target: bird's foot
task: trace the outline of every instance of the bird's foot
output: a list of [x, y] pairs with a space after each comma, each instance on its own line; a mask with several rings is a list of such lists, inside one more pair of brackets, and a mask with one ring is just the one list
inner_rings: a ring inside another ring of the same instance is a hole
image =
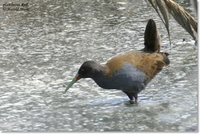
[[132, 104], [138, 104], [138, 102], [136, 98], [133, 102], [133, 100], [129, 100], [129, 103]]
[[134, 106], [138, 104], [138, 103], [133, 100], [129, 100], [129, 101], [125, 103], [125, 105], [130, 106]]
[[129, 103], [132, 104], [136, 104], [138, 102], [132, 101], [134, 100], [129, 100]]

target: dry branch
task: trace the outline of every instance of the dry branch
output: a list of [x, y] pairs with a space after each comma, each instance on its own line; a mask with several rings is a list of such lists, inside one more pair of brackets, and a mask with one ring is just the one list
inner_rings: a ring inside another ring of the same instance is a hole
[[151, 4], [152, 6], [158, 14], [164, 24], [166, 28], [168, 33], [169, 39], [170, 40], [169, 23], [169, 13], [173, 16], [176, 21], [193, 37], [196, 41], [197, 35], [197, 22], [192, 15], [191, 15], [181, 6], [173, 0], [148, 0]]

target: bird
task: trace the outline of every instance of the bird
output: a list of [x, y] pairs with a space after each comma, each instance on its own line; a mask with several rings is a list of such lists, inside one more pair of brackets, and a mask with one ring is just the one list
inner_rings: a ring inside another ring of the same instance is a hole
[[68, 85], [63, 93], [66, 93], [70, 87], [79, 80], [85, 78], [89, 78], [93, 79], [98, 86], [104, 89], [113, 89], [120, 90], [125, 93], [128, 97], [131, 104], [138, 104], [138, 94], [143, 90], [144, 90], [147, 85], [164, 67], [169, 65], [170, 61], [168, 57], [169, 54], [165, 52], [160, 52], [160, 37], [154, 20], [150, 19], [146, 26], [144, 37], [144, 49], [140, 50], [133, 50], [119, 54], [113, 57], [103, 64], [98, 63], [92, 60], [85, 61], [80, 67], [76, 75]]

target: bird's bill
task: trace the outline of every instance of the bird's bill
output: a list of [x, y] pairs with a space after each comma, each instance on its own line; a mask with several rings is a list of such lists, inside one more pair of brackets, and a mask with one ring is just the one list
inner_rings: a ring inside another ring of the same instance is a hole
[[65, 94], [69, 88], [73, 86], [72, 85], [78, 81], [80, 79], [81, 79], [79, 75], [77, 74], [69, 84], [66, 88], [64, 92]]

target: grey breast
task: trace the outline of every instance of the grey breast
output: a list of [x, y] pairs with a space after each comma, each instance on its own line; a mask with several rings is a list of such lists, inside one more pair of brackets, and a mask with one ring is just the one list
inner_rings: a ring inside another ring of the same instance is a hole
[[114, 72], [111, 77], [107, 76], [103, 74], [100, 75], [93, 80], [101, 87], [107, 89], [116, 89], [128, 91], [138, 92], [144, 89], [146, 85], [146, 81], [147, 77], [144, 72], [143, 72], [132, 65], [128, 63], [125, 63], [122, 67], [122, 68]]

